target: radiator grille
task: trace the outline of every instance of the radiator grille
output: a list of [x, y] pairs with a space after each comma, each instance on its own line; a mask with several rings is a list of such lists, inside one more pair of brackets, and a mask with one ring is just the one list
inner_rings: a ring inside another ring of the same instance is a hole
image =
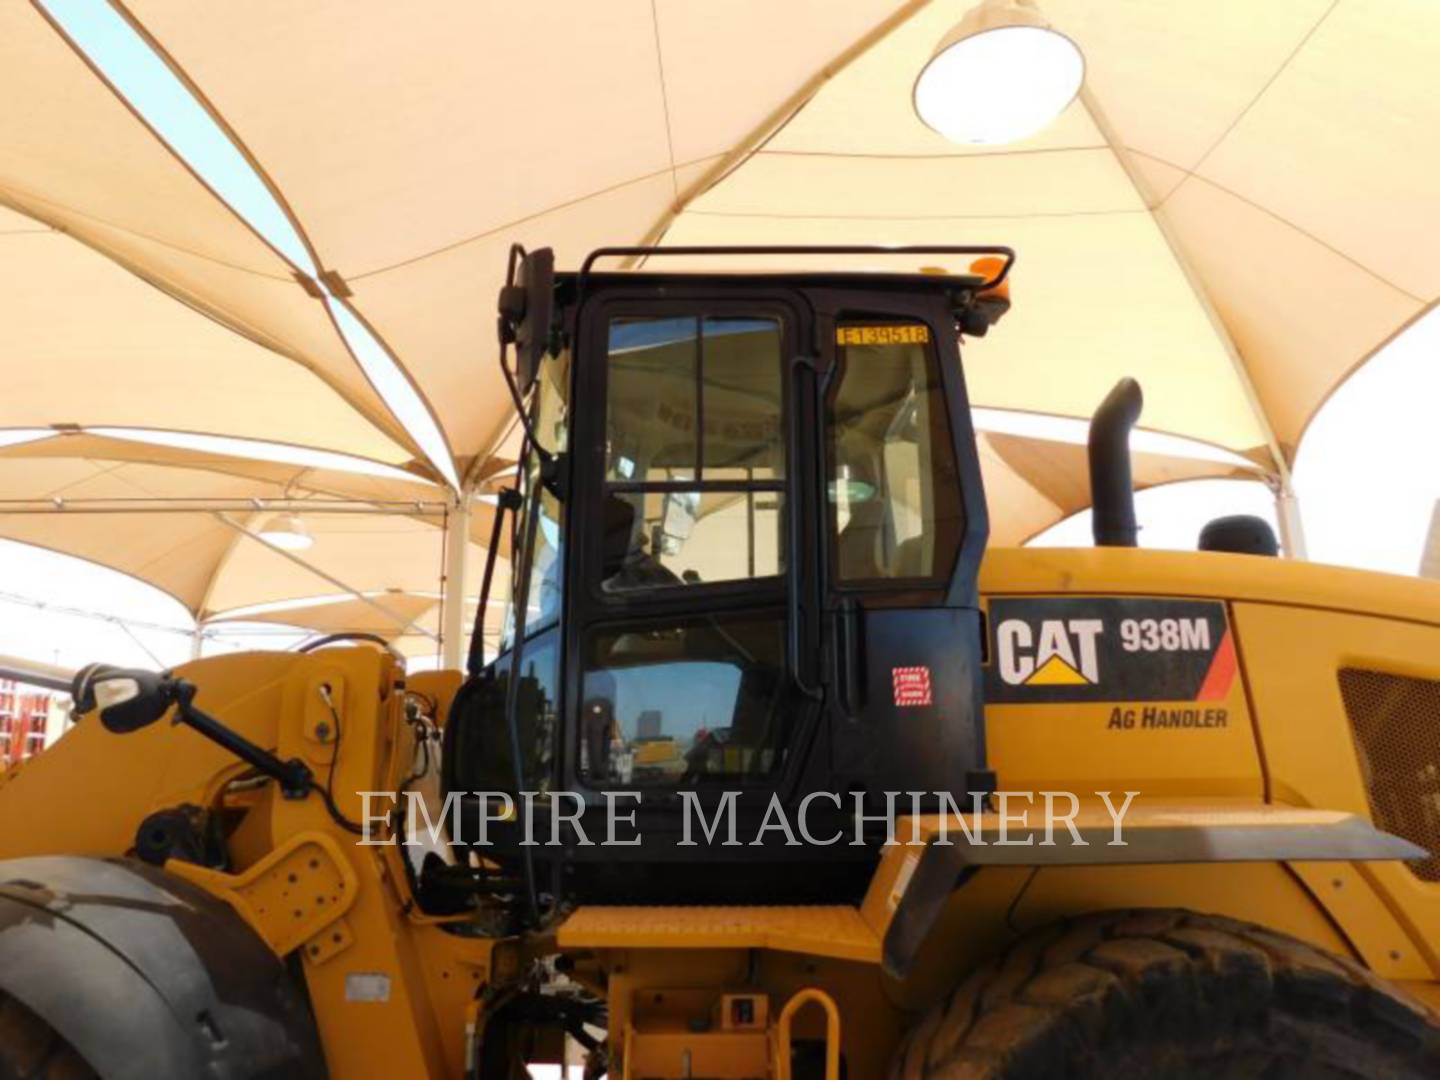
[[1359, 668], [1344, 668], [1338, 673], [1343, 702], [1355, 737], [1374, 822], [1380, 828], [1414, 842], [1431, 852], [1431, 857], [1406, 864], [1424, 881], [1440, 882], [1440, 800], [1440, 681], [1400, 676]]

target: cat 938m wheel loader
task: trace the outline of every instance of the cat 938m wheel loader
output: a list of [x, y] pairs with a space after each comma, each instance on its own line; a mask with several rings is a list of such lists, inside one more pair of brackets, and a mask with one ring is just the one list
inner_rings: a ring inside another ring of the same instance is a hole
[[[988, 550], [981, 454], [967, 402], [961, 339], [985, 334], [1009, 308], [1007, 249], [876, 250], [875, 259], [960, 260], [968, 272], [828, 272], [825, 259], [859, 249], [669, 249], [602, 249], [576, 272], [556, 273], [549, 250], [515, 251], [499, 302], [502, 368], [527, 432], [513, 490], [501, 490], [468, 671], [411, 674], [382, 643], [340, 640], [313, 650], [204, 658], [163, 674], [93, 666], [75, 676], [76, 728], [0, 782], [0, 1077], [521, 1077], [533, 1065], [571, 1063], [590, 1078], [1440, 1076], [1440, 585], [1286, 561], [1263, 522], [1221, 519], [1194, 554], [1137, 550], [1127, 446], [1141, 391], [1124, 380], [1094, 414], [1090, 449], [1095, 548]], [[508, 622], [492, 659], [479, 622], [508, 573]], [[713, 272], [728, 264], [819, 269]]]

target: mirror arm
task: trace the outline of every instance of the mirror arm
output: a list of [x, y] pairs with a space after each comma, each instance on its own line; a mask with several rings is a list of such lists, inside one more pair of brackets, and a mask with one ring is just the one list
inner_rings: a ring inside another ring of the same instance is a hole
[[[500, 490], [497, 494], [497, 501], [480, 592], [478, 609], [472, 630], [471, 645], [467, 662], [467, 672], [471, 675], [477, 675], [484, 666], [484, 622], [488, 609], [504, 521], [508, 513], [513, 513], [521, 507], [521, 499], [518, 490], [512, 487]], [[512, 546], [512, 559], [515, 554]]]
[[183, 679], [173, 681], [173, 693], [176, 704], [176, 721], [184, 724], [222, 747], [260, 772], [275, 779], [279, 784], [285, 797], [292, 799], [304, 798], [312, 786], [313, 775], [308, 767], [298, 759], [284, 761], [228, 727], [193, 704], [193, 699], [197, 691], [195, 685]]
[[[518, 578], [518, 587], [513, 598], [513, 628], [504, 704], [504, 715], [512, 761], [517, 800], [521, 798], [525, 788], [524, 764], [518, 722], [518, 688], [522, 677], [529, 598], [530, 575], [522, 569]], [[532, 848], [522, 844], [524, 860], [524, 884], [532, 926], [540, 926], [541, 918], [535, 862]], [[518, 549], [512, 548], [512, 566], [523, 566], [528, 560], [538, 527], [539, 499], [532, 499], [524, 516], [522, 542]]]

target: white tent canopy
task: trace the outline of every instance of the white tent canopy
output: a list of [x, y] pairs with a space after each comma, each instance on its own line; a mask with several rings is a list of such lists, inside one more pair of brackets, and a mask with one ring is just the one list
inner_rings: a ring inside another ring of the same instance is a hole
[[132, 0], [132, 16], [196, 85], [285, 196], [319, 256], [429, 391], [460, 454], [484, 454], [509, 410], [479, 343], [489, 340], [488, 301], [509, 242], [551, 243], [572, 264], [592, 246], [662, 235], [669, 243], [1006, 242], [1020, 251], [1013, 316], [992, 338], [973, 346], [970, 376], [975, 404], [1085, 417], [1120, 374], [1136, 375], [1148, 391], [1144, 424], [1242, 452], [1283, 479], [1308, 418], [1346, 373], [1431, 301], [1440, 285], [1440, 257], [1412, 240], [1440, 219], [1430, 174], [1440, 113], [1427, 46], [1440, 31], [1440, 10], [1419, 0], [1189, 3], [1185, 0], [1052, 0], [1039, 6], [1085, 53], [1088, 90], [1056, 123], [1029, 141], [1000, 147], [957, 147], [924, 127], [911, 111], [910, 85], [935, 44], [970, 2], [896, 3], [467, 5], [418, 22], [385, 3], [250, 4], [203, 17], [177, 0]]

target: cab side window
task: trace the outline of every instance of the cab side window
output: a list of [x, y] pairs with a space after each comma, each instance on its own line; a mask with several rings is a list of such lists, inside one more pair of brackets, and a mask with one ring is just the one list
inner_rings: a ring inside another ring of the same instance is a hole
[[828, 500], [837, 579], [842, 583], [875, 580], [949, 578], [966, 529], [957, 465], [937, 358], [928, 326], [918, 323], [874, 324], [842, 323], [837, 330], [837, 376], [827, 404], [830, 474]]
[[610, 321], [607, 375], [607, 428], [602, 587], [607, 593], [629, 592], [776, 576], [781, 573], [784, 463], [781, 324], [776, 318], [689, 316], [617, 318]]

